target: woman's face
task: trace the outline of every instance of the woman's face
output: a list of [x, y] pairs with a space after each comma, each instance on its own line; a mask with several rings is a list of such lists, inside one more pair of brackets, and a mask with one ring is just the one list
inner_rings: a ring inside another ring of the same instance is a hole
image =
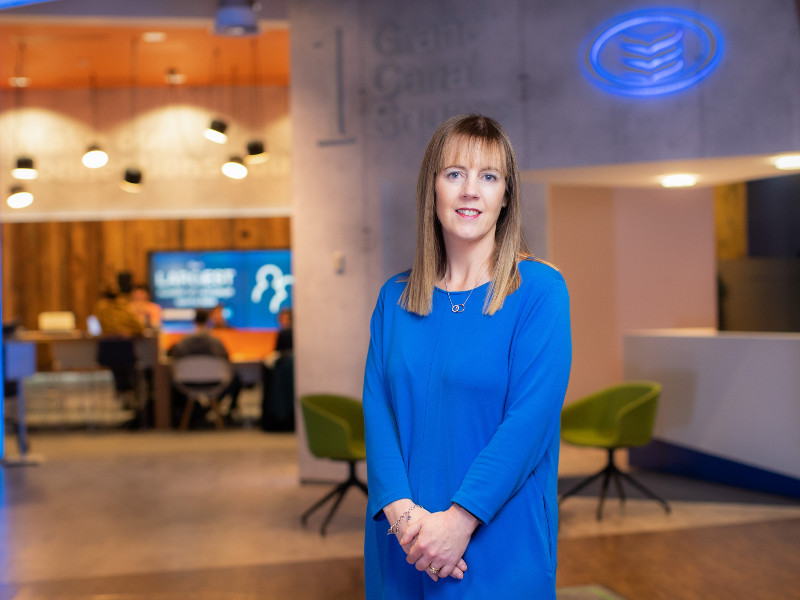
[[436, 174], [435, 191], [436, 213], [441, 225], [446, 244], [467, 242], [494, 241], [495, 229], [501, 210], [506, 204], [504, 163], [502, 153], [499, 149], [489, 148], [479, 142], [451, 140], [445, 148], [443, 165]]

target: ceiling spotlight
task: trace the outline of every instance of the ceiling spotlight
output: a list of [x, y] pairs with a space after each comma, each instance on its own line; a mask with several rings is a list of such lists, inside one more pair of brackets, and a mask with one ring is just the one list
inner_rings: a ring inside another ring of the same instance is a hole
[[242, 179], [246, 177], [248, 173], [248, 170], [243, 161], [240, 157], [235, 156], [230, 158], [227, 162], [222, 165], [222, 173], [228, 177], [234, 179]]
[[124, 176], [120, 184], [120, 188], [127, 192], [134, 193], [140, 192], [142, 188], [142, 182], [143, 176], [141, 170], [136, 168], [129, 168], [125, 170]]
[[12, 171], [12, 177], [21, 180], [32, 180], [37, 179], [38, 173], [35, 168], [33, 159], [28, 157], [18, 157], [16, 161], [16, 167]]
[[660, 181], [662, 186], [666, 188], [693, 187], [697, 182], [697, 176], [690, 174], [672, 174], [661, 177]]
[[8, 206], [15, 209], [25, 208], [31, 205], [34, 199], [32, 193], [26, 191], [22, 186], [18, 185], [16, 186], [12, 186], [10, 190], [10, 194], [7, 199]]
[[255, 164], [260, 164], [266, 162], [269, 158], [269, 154], [266, 150], [263, 142], [259, 140], [252, 140], [247, 145], [247, 155], [245, 159], [246, 164], [250, 165]]
[[220, 0], [215, 19], [214, 34], [228, 36], [239, 36], [254, 35], [259, 32], [258, 23], [254, 10], [255, 8], [252, 0]]
[[96, 169], [105, 166], [108, 162], [109, 158], [107, 153], [102, 150], [99, 146], [91, 144], [82, 158], [82, 163], [88, 168]]
[[781, 170], [796, 170], [800, 169], [800, 155], [784, 155], [776, 158], [774, 162], [775, 167]]
[[204, 137], [209, 140], [216, 143], [221, 144], [225, 143], [227, 140], [226, 130], [228, 125], [223, 121], [215, 118], [204, 132]]

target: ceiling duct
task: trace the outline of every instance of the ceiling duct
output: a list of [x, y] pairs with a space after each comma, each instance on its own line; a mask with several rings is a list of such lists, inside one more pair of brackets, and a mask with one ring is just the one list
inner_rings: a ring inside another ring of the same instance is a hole
[[258, 20], [255, 13], [260, 6], [252, 0], [220, 0], [216, 14], [214, 32], [217, 35], [230, 36], [239, 36], [254, 35], [258, 34]]

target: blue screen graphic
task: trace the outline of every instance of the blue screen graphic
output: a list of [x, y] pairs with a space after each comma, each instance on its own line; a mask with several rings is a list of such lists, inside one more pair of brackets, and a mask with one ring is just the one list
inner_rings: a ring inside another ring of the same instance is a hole
[[291, 271], [291, 254], [289, 250], [226, 250], [222, 251], [174, 251], [154, 252], [150, 253], [150, 281], [153, 301], [163, 308], [163, 325], [165, 329], [185, 328], [191, 325], [196, 308], [212, 308], [222, 304], [225, 321], [232, 328], [273, 329], [278, 327], [276, 316], [281, 309], [290, 307], [293, 278]]

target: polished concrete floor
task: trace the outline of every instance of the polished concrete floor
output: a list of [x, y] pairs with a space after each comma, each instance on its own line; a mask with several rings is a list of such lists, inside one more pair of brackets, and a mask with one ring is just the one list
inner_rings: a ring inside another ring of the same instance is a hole
[[[318, 534], [319, 515], [304, 529], [298, 516], [328, 489], [324, 486], [298, 484], [295, 435], [246, 430], [178, 432], [53, 432], [32, 434], [32, 451], [44, 459], [39, 466], [4, 467], [0, 473], [0, 600], [80, 599], [119, 600], [195, 598], [199, 600], [269, 598], [298, 600], [363, 598], [363, 576], [361, 569], [364, 496], [355, 490], [347, 497], [324, 538]], [[561, 513], [558, 585], [602, 584], [629, 600], [714, 598], [760, 600], [800, 599], [800, 504], [792, 502], [673, 501], [669, 516], [653, 501], [629, 499], [623, 507], [615, 500], [608, 501], [603, 522], [595, 521], [596, 498], [578, 496], [564, 503]], [[588, 473], [603, 465], [604, 453], [564, 447], [561, 466], [563, 477]]]

